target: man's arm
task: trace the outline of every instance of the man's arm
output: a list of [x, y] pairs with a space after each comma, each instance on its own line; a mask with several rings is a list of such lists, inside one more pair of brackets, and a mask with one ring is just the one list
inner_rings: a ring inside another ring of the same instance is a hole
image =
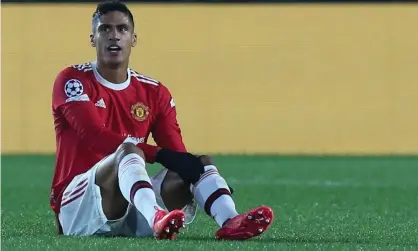
[[[56, 110], [62, 113], [68, 123], [76, 132], [78, 136], [87, 147], [107, 155], [113, 153], [117, 148], [121, 144], [125, 141], [125, 137], [108, 129], [103, 125], [95, 107], [89, 96], [90, 94], [90, 88], [88, 83], [83, 83], [79, 77], [75, 76], [71, 69], [66, 69], [59, 74], [55, 81], [53, 91], [53, 105]], [[147, 163], [154, 163], [156, 154], [159, 148], [157, 147], [141, 143], [136, 145], [144, 152]], [[78, 88], [73, 88], [75, 84]]]
[[[93, 103], [89, 97], [90, 92], [88, 83], [82, 83], [82, 80], [71, 74], [73, 69], [69, 68], [59, 74], [54, 84], [53, 95], [53, 106], [55, 110], [61, 112], [70, 125], [76, 132], [78, 137], [90, 148], [107, 155], [113, 153], [121, 143], [126, 140], [123, 136], [109, 130], [103, 125]], [[197, 181], [204, 170], [204, 168], [199, 158], [190, 153], [171, 150], [168, 147], [173, 147], [179, 150], [183, 150], [185, 146], [176, 141], [162, 141], [165, 148], [160, 148], [142, 143], [137, 145], [144, 152], [147, 163], [152, 163], [156, 162], [161, 164], [168, 169], [177, 173], [184, 180], [193, 184]], [[174, 134], [172, 139], [178, 139]], [[169, 144], [163, 142], [171, 142]]]
[[[165, 86], [161, 85], [160, 89], [158, 102], [159, 106], [159, 113], [153, 127], [152, 132], [153, 137], [158, 146], [164, 149], [160, 151], [161, 155], [167, 154], [167, 150], [178, 152], [187, 152], [182, 139], [181, 130], [177, 120], [177, 114], [175, 104], [171, 94]], [[188, 169], [186, 174], [178, 172], [183, 179], [184, 180], [189, 181], [193, 184], [198, 180], [203, 172], [203, 165], [199, 156], [195, 156], [196, 158], [193, 167]], [[174, 162], [162, 161], [162, 163], [166, 163], [166, 166], [174, 165]], [[232, 195], [234, 191], [233, 188], [229, 186]]]
[[[71, 102], [61, 106], [60, 109], [65, 118], [71, 126], [77, 133], [78, 137], [85, 143], [87, 147], [107, 155], [113, 153], [127, 138], [106, 128], [98, 123], [100, 120], [95, 107], [92, 102]], [[153, 163], [158, 149], [158, 147], [141, 143], [140, 144], [136, 144], [144, 153], [147, 163]]]
[[172, 150], [173, 151], [186, 152], [186, 148], [183, 142], [180, 128], [177, 119], [177, 114], [175, 104], [173, 99], [168, 89], [163, 85], [160, 86], [158, 102], [159, 110], [156, 120], [152, 129], [152, 135], [154, 140], [159, 147]]

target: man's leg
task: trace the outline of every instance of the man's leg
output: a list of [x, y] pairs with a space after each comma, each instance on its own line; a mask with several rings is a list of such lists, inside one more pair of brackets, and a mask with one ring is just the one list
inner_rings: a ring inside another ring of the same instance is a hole
[[177, 209], [183, 209], [187, 205], [191, 204], [193, 199], [193, 195], [191, 193], [190, 189], [190, 185], [183, 181], [180, 176], [176, 173], [168, 170], [162, 182], [161, 186], [161, 190], [160, 194], [166, 208], [170, 211]]
[[103, 162], [97, 170], [95, 179], [96, 185], [100, 187], [100, 191], [102, 199], [102, 204], [103, 212], [108, 220], [113, 220], [118, 219], [125, 214], [129, 203], [135, 207], [144, 217], [158, 238], [174, 238], [174, 233], [178, 231], [183, 226], [184, 218], [184, 213], [179, 210], [175, 210], [169, 213], [160, 209], [157, 204], [154, 192], [152, 188], [151, 182], [145, 167], [145, 162], [143, 152], [133, 144], [129, 143], [123, 143], [116, 151]]
[[219, 173], [212, 159], [208, 156], [200, 156], [202, 163], [205, 167], [205, 171], [197, 182], [192, 186], [182, 181], [180, 177], [176, 173], [168, 171], [161, 187], [161, 196], [166, 207], [170, 210], [179, 209], [190, 203], [193, 196], [199, 205], [208, 215], [212, 217], [221, 228], [216, 234], [218, 239], [247, 239], [261, 234], [269, 227], [273, 219], [273, 212], [269, 207], [263, 206], [255, 208], [243, 214], [238, 214], [235, 208], [235, 204], [232, 198], [230, 189], [223, 177]]
[[185, 214], [185, 224], [189, 224], [192, 223], [197, 213], [197, 203], [193, 200], [193, 196], [190, 190], [190, 183], [186, 184], [183, 180], [178, 174], [174, 172], [164, 168], [157, 173], [152, 177], [152, 182], [153, 186], [157, 199], [157, 203], [162, 207], [170, 211], [177, 209], [182, 210]]

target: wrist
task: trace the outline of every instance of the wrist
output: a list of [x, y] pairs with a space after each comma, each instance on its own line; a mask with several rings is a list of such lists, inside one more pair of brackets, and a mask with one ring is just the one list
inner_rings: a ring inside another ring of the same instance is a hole
[[137, 147], [142, 150], [145, 156], [145, 160], [146, 162], [151, 164], [155, 162], [156, 157], [157, 153], [158, 152], [160, 148], [159, 148], [155, 146], [142, 143], [138, 143], [140, 144], [136, 144]]
[[162, 148], [158, 148], [156, 154], [155, 153], [155, 157], [154, 161], [161, 164], [161, 162], [165, 159], [164, 155], [165, 157], [165, 153], [169, 150]]

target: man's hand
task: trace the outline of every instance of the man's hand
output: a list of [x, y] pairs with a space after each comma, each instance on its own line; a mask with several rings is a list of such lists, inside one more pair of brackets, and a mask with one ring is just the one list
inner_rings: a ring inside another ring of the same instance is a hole
[[166, 149], [160, 149], [156, 155], [155, 161], [161, 164], [168, 169], [172, 171], [177, 173], [184, 181], [189, 183], [194, 184], [200, 179], [200, 177], [204, 172], [204, 166], [199, 157], [187, 152], [179, 152], [173, 151]]
[[[155, 161], [161, 164], [168, 169], [178, 174], [184, 181], [189, 183], [194, 184], [199, 180], [201, 176], [204, 172], [204, 162], [202, 159], [203, 156], [197, 156], [187, 152], [179, 152], [173, 151], [166, 149], [161, 149], [157, 152]], [[228, 185], [231, 195], [234, 191], [233, 188]]]

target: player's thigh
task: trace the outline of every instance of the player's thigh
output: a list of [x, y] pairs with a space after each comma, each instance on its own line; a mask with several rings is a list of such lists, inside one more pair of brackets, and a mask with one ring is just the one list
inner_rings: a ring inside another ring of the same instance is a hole
[[116, 165], [115, 154], [111, 154], [110, 156], [102, 160], [97, 167], [95, 174], [95, 183], [100, 189], [102, 208], [104, 213], [109, 220], [113, 220], [121, 218], [126, 212], [129, 203], [125, 199], [120, 191], [118, 183], [118, 177]]
[[114, 220], [108, 220], [103, 210], [102, 203], [103, 200], [101, 194], [100, 187], [95, 182], [95, 175], [98, 168], [106, 162], [102, 160], [89, 170], [86, 172], [75, 177], [65, 190], [63, 195], [59, 217], [59, 220], [63, 230], [64, 235], [88, 236], [96, 234], [113, 234], [118, 235], [124, 224], [128, 213], [131, 209], [131, 207], [125, 208], [125, 213], [121, 218]]

